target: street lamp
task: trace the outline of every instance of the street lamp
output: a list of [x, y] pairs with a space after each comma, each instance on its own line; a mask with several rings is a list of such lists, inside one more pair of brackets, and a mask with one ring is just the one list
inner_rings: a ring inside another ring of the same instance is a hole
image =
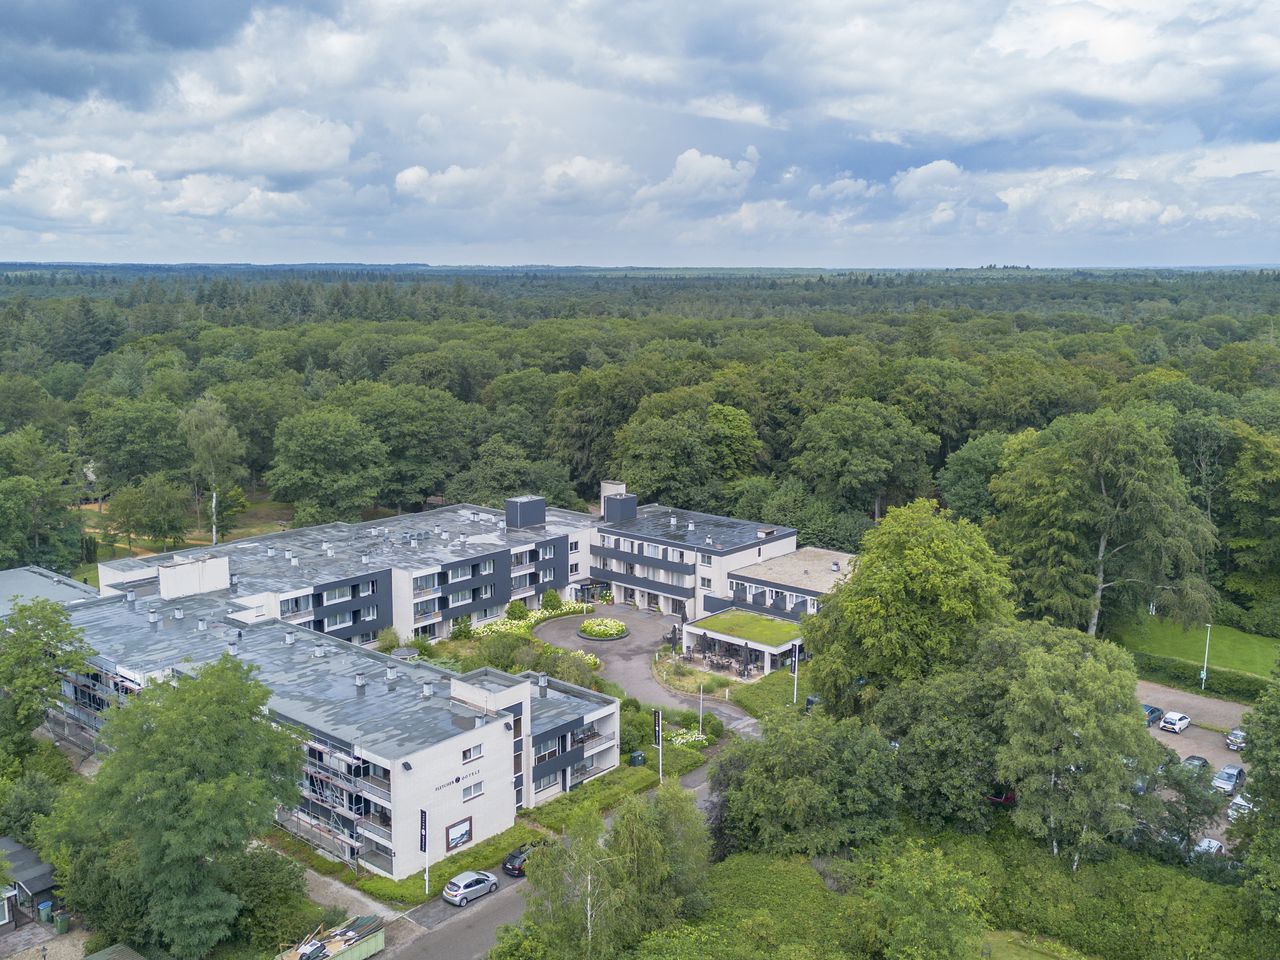
[[1204, 661], [1203, 668], [1201, 672], [1201, 686], [1203, 692], [1206, 685], [1209, 655], [1209, 651], [1211, 628], [1211, 624], [1206, 624], [1206, 639]]

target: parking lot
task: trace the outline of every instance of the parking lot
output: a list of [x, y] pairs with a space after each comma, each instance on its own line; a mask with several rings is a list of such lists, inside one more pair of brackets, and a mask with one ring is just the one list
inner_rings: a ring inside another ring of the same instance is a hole
[[[1149, 731], [1155, 739], [1172, 750], [1181, 758], [1197, 754], [1209, 761], [1211, 772], [1215, 772], [1228, 764], [1242, 764], [1240, 754], [1225, 747], [1225, 734], [1196, 724], [1203, 723], [1226, 730], [1239, 726], [1245, 709], [1242, 705], [1188, 693], [1141, 681], [1138, 686], [1138, 697], [1144, 703], [1159, 707], [1165, 712], [1176, 711], [1188, 715], [1193, 723], [1179, 735], [1159, 730], [1158, 724], [1150, 727]], [[1226, 798], [1224, 798], [1223, 814], [1206, 835], [1225, 844], [1228, 823], [1225, 813]]]

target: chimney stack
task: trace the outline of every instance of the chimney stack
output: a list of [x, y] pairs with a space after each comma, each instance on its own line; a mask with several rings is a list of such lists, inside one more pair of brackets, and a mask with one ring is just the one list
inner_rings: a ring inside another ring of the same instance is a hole
[[287, 646], [294, 646], [296, 639], [295, 630], [289, 629], [285, 631], [284, 638], [284, 644]]
[[421, 694], [424, 699], [430, 699], [433, 694], [432, 685], [430, 681], [424, 681], [422, 684], [422, 689]]
[[235, 635], [228, 640], [227, 649], [230, 656], [234, 657], [238, 657], [238, 645], [242, 635], [242, 631], [237, 630]]
[[326, 653], [323, 641], [317, 640], [315, 643], [313, 653], [313, 657], [317, 659], [321, 659], [325, 657]]
[[270, 558], [274, 558], [276, 554], [276, 549], [274, 545], [269, 545], [267, 548], [267, 556]]
[[148, 621], [153, 632], [158, 630], [159, 619], [159, 614], [157, 610], [151, 607], [148, 612]]
[[184, 612], [182, 607], [176, 607], [173, 612], [173, 619], [177, 621], [178, 620], [184, 620]]
[[389, 663], [386, 667], [386, 680], [389, 682], [394, 682], [397, 678], [397, 666], [393, 663]]
[[197, 619], [197, 630], [203, 631], [207, 629], [207, 622], [206, 618], [202, 616]]
[[362, 692], [366, 684], [366, 675], [364, 671], [357, 671], [355, 675], [355, 685], [358, 692]]
[[545, 698], [547, 695], [548, 678], [546, 673], [540, 673], [538, 676], [538, 680], [539, 696]]

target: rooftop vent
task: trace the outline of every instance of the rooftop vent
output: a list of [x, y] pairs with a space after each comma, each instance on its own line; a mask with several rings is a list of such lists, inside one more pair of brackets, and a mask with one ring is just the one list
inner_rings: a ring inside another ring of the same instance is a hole
[[369, 555], [366, 553], [361, 555], [361, 563], [367, 565], [369, 562]]
[[294, 630], [290, 629], [285, 631], [284, 636], [284, 644], [287, 646], [293, 646], [296, 641], [296, 634]]
[[422, 684], [421, 696], [425, 699], [430, 699], [433, 694], [433, 689], [430, 681], [424, 681]]
[[197, 619], [197, 629], [204, 632], [207, 628], [207, 622], [206, 618], [202, 616]]
[[497, 521], [497, 526], [499, 530], [506, 530], [506, 520], [503, 518], [499, 518]]
[[840, 565], [839, 561], [832, 561], [831, 566], [831, 570], [834, 572], [838, 572], [840, 569]]
[[485, 716], [476, 716], [474, 719], [474, 728], [478, 729], [483, 727], [485, 724]]
[[148, 609], [148, 621], [151, 625], [152, 629], [156, 629], [160, 618], [158, 611], [154, 608]]
[[547, 695], [547, 687], [548, 679], [546, 673], [539, 673], [538, 678], [538, 695], [545, 698]]
[[416, 536], [410, 538], [409, 543], [411, 549], [418, 549], [418, 541]]
[[267, 557], [271, 558], [275, 557], [276, 553], [276, 548], [273, 546], [268, 546], [267, 551]]
[[323, 659], [326, 655], [326, 650], [322, 641], [318, 640], [315, 643], [313, 651], [313, 657], [317, 659]]
[[290, 562], [291, 566], [296, 567], [300, 566], [300, 560], [296, 557], [291, 557]]
[[293, 549], [285, 549], [284, 554], [284, 559], [293, 559]]
[[442, 540], [448, 540], [448, 532], [440, 531], [437, 526], [437, 531], [439, 535]]
[[357, 671], [355, 675], [355, 685], [358, 690], [362, 690], [366, 685], [366, 675], [364, 671]]
[[678, 520], [673, 514], [669, 519], [669, 524], [672, 529], [675, 529], [678, 525]]
[[386, 680], [391, 683], [397, 679], [397, 666], [393, 663], [386, 665]]
[[175, 621], [184, 619], [184, 612], [182, 607], [176, 607], [173, 612], [172, 616]]
[[242, 631], [237, 630], [235, 635], [228, 640], [227, 647], [227, 651], [230, 656], [234, 657], [238, 657], [238, 648], [240, 639], [242, 639]]
[[434, 525], [434, 533], [438, 535], [441, 533], [441, 527], [438, 523]]
[[126, 592], [125, 596], [126, 602], [133, 606], [136, 602], [137, 595], [135, 589], [129, 588]]
[[695, 530], [695, 523], [690, 519], [687, 523], [687, 530], [691, 532]]
[[477, 511], [470, 511], [470, 519], [473, 523], [481, 521], [481, 514]]
[[711, 546], [713, 542], [711, 535], [708, 534], [705, 538], [705, 545]]
[[332, 558], [335, 554], [334, 548], [331, 546], [326, 549], [326, 556]]

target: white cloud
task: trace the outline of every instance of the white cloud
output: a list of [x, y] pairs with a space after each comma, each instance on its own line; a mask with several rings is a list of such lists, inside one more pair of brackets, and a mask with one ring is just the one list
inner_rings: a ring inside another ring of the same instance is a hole
[[870, 184], [866, 179], [854, 178], [847, 173], [826, 184], [813, 185], [807, 193], [812, 200], [843, 202], [849, 202], [867, 199], [880, 191], [878, 185]]
[[635, 196], [640, 203], [655, 202], [662, 204], [685, 204], [723, 201], [739, 197], [744, 193], [755, 174], [760, 155], [754, 146], [748, 146], [742, 159], [735, 162], [712, 154], [705, 154], [695, 148], [688, 149], [678, 155], [671, 174], [659, 183], [642, 188]]
[[785, 123], [773, 119], [764, 105], [754, 102], [742, 100], [732, 94], [717, 94], [719, 95], [698, 97], [688, 102], [686, 108], [689, 112], [702, 117], [765, 127], [784, 127]]
[[550, 202], [560, 204], [593, 203], [612, 206], [626, 199], [625, 188], [634, 178], [633, 172], [625, 165], [578, 155], [567, 160], [554, 163], [546, 167], [542, 174], [541, 195]]
[[466, 168], [455, 164], [434, 173], [419, 164], [402, 170], [395, 176], [395, 187], [397, 192], [423, 201], [430, 204], [449, 205], [468, 205], [481, 202], [490, 197], [496, 179], [493, 171], [488, 168]]
[[104, 153], [83, 151], [41, 156], [21, 165], [10, 188], [0, 191], [0, 210], [10, 205], [32, 216], [58, 221], [76, 221], [91, 225], [118, 228], [117, 217], [134, 205], [156, 194], [161, 188], [150, 171], [135, 169], [132, 162]]

